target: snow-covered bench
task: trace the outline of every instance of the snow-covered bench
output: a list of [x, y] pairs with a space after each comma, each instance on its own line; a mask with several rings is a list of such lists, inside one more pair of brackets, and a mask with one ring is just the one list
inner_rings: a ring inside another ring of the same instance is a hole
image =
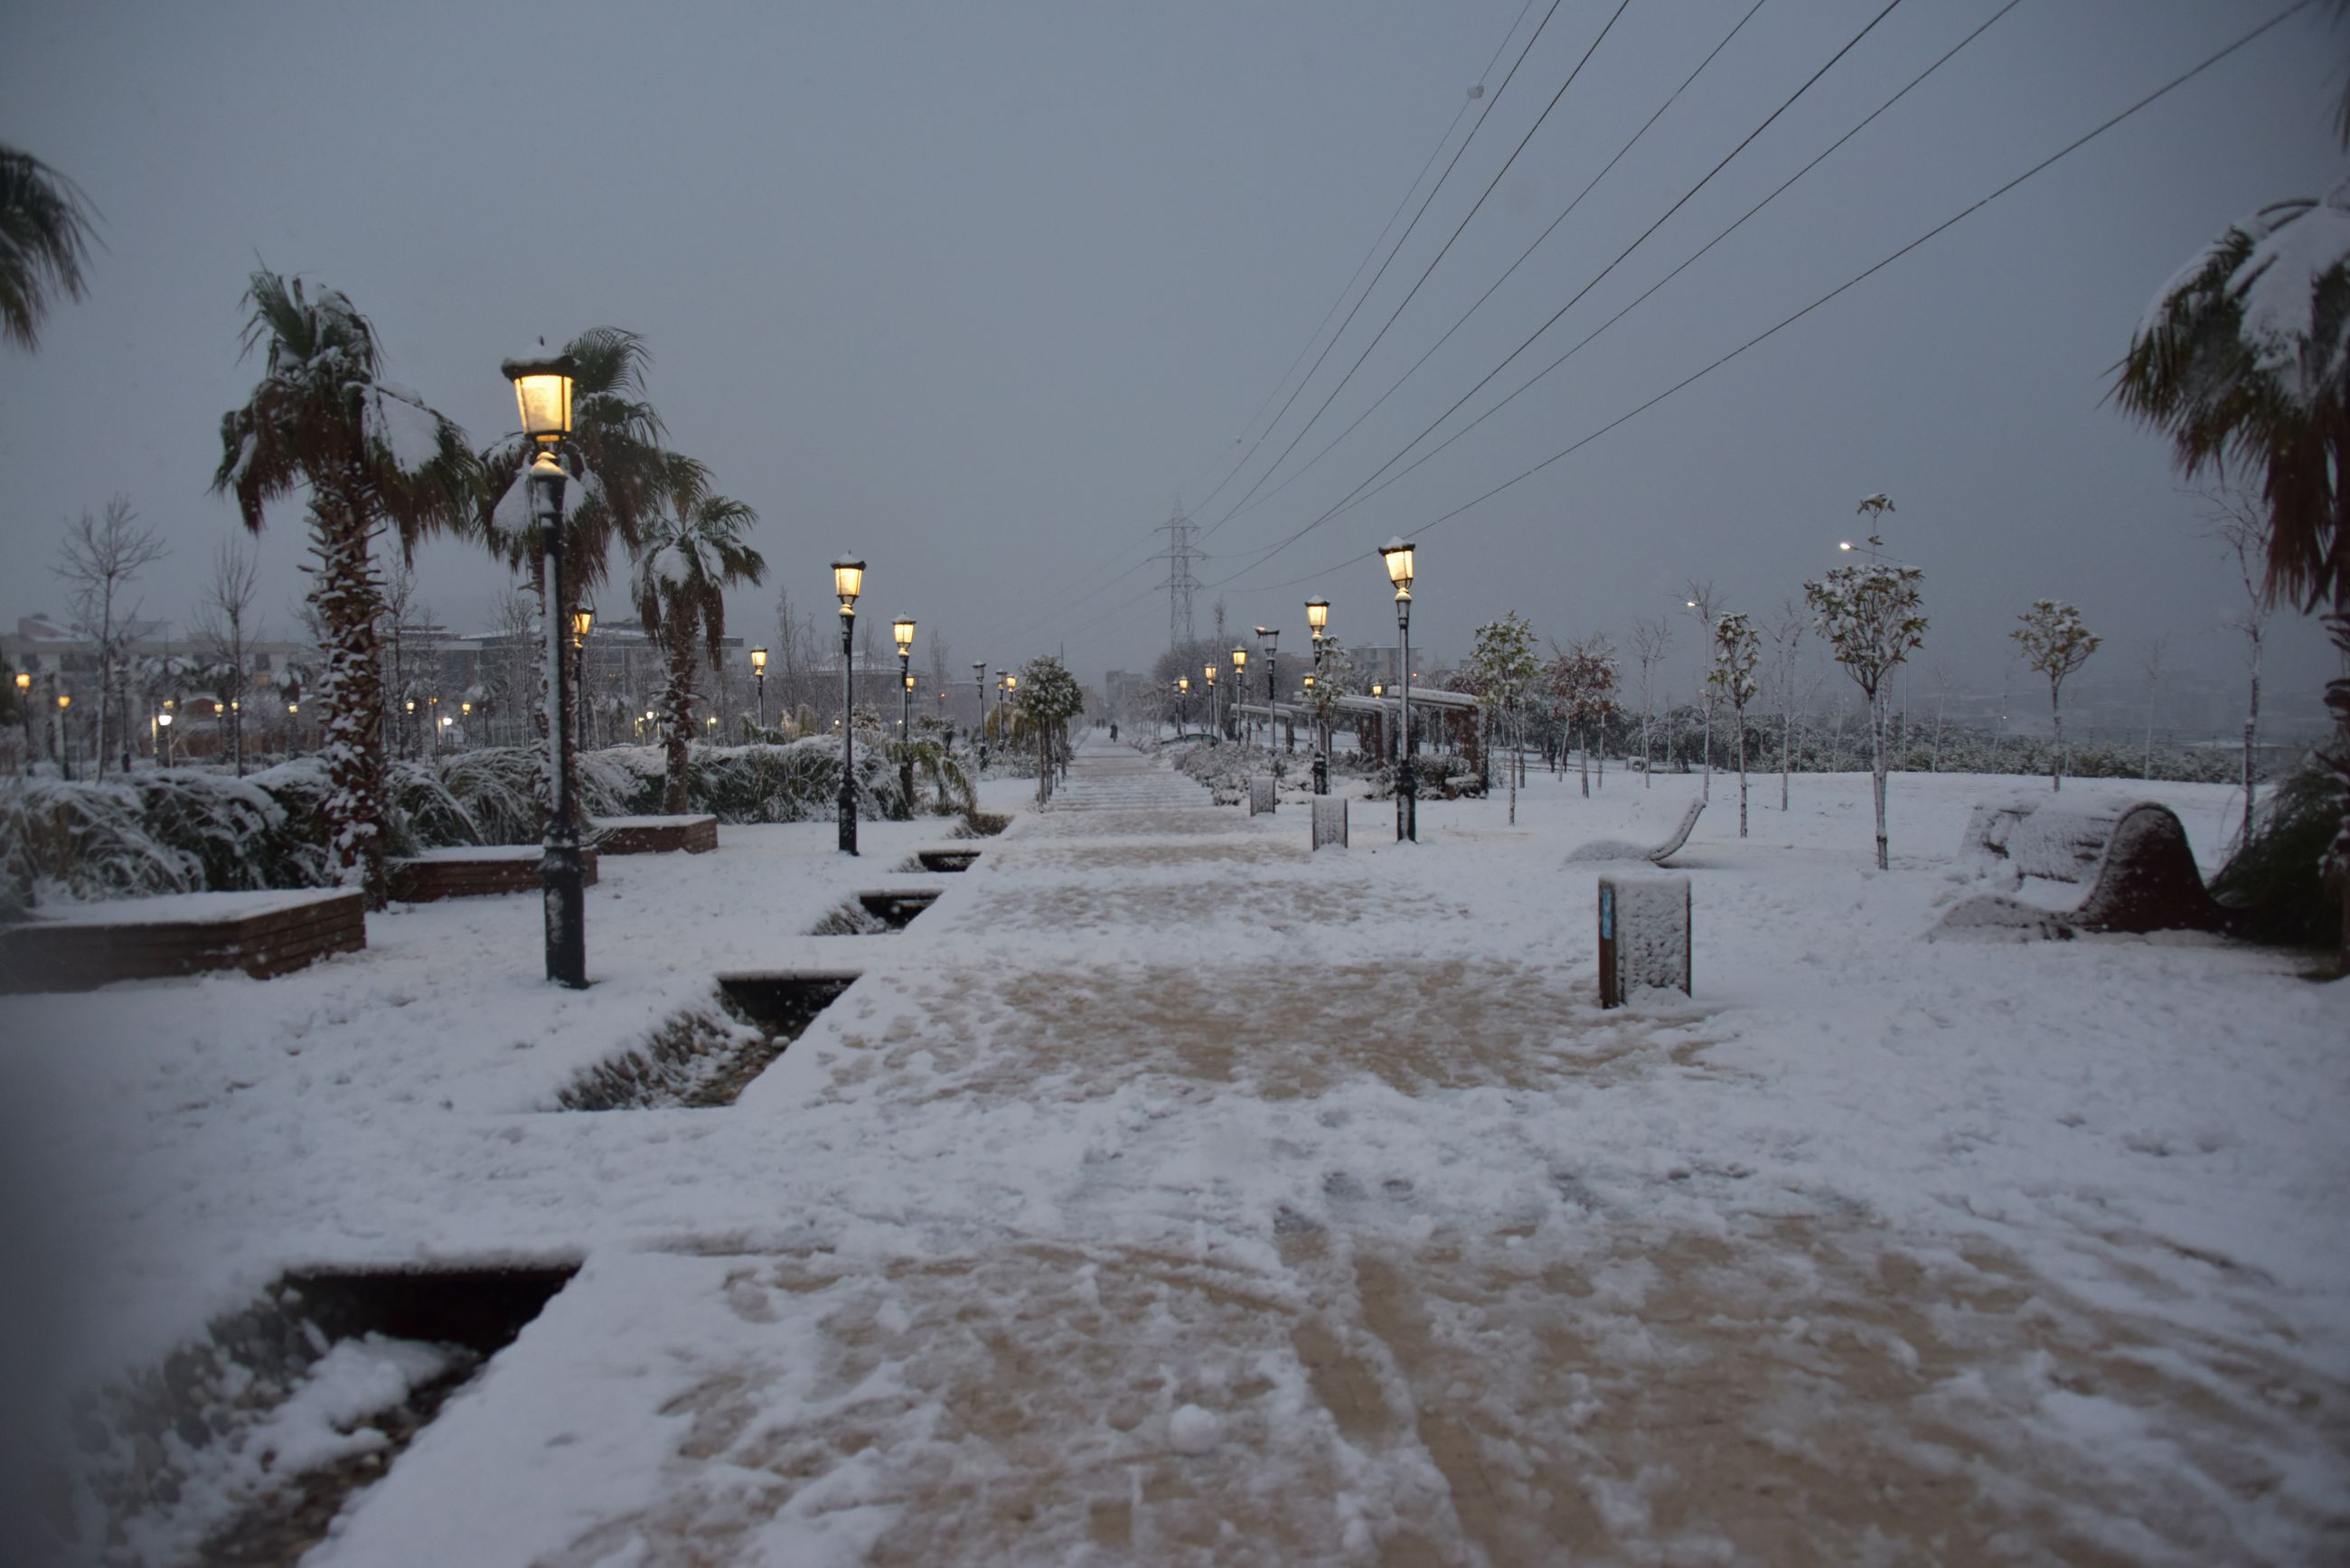
[[712, 815], [695, 815], [623, 816], [598, 818], [595, 847], [601, 854], [620, 855], [679, 852], [696, 854], [714, 851], [718, 846], [717, 819]]
[[[1941, 921], [1941, 929], [2003, 930], [2021, 937], [2070, 938], [2081, 931], [2142, 932], [2167, 929], [2230, 930], [2236, 914], [2210, 897], [2179, 819], [2165, 805], [2145, 801], [2058, 801], [2053, 796], [1990, 802], [1973, 808], [1960, 858], [1981, 878], [2006, 883], [2006, 891], [1981, 893], [1951, 908]], [[2087, 888], [2076, 900], [2056, 896], [2050, 883]]]
[[1662, 844], [1650, 847], [1644, 847], [1616, 840], [1602, 840], [1586, 843], [1569, 853], [1567, 859], [1571, 862], [1592, 861], [1613, 861], [1640, 859], [1661, 865], [1684, 846], [1707, 803], [1701, 795], [1689, 804], [1677, 826]]
[[261, 979], [296, 970], [333, 953], [362, 950], [366, 944], [363, 902], [358, 890], [298, 889], [248, 892], [200, 892], [44, 908], [21, 923], [0, 929], [0, 992], [84, 991], [121, 980], [162, 978], [234, 968]]
[[[435, 901], [441, 898], [537, 891], [540, 888], [543, 850], [539, 846], [454, 846], [425, 851], [412, 857], [393, 859], [389, 866], [390, 894], [394, 900], [408, 902]], [[583, 886], [598, 882], [598, 851], [583, 850], [584, 870]]]

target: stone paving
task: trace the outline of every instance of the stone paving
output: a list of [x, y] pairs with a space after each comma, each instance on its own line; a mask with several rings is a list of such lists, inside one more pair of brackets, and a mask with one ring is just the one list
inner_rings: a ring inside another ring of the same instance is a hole
[[[973, 1119], [1032, 1117], [1037, 1143], [1088, 1138], [1076, 1179], [1049, 1205], [1007, 1191], [995, 1225], [959, 1223], [886, 1260], [842, 1245], [656, 1258], [671, 1305], [650, 1322], [583, 1275], [570, 1313], [608, 1312], [643, 1361], [687, 1368], [685, 1391], [663, 1396], [659, 1488], [528, 1559], [551, 1563], [778, 1562], [1966, 1563], [2136, 1561], [2081, 1519], [2139, 1521], [2148, 1543], [2227, 1553], [2195, 1497], [2162, 1494], [2022, 1423], [2001, 1429], [2002, 1378], [2031, 1373], [2157, 1415], [2145, 1430], [2249, 1493], [2275, 1483], [2240, 1447], [2266, 1438], [2213, 1383], [2315, 1399], [2302, 1371], [2142, 1327], [2051, 1290], [1994, 1248], [1889, 1254], [1866, 1213], [1825, 1197], [1798, 1208], [1752, 1198], [1736, 1166], [1664, 1172], [1691, 1224], [1613, 1212], [1557, 1154], [1553, 1132], [1609, 1090], [1662, 1077], [1736, 1084], [1707, 1058], [1721, 1033], [1700, 1003], [1600, 1015], [1586, 972], [1480, 953], [1459, 900], [1413, 888], [1364, 845], [1312, 865], [1303, 810], [1253, 820], [1128, 750], [1091, 744], [1049, 812], [1026, 814], [904, 939], [834, 1029], [799, 1045], [734, 1115], [858, 1115], [948, 1106]], [[1491, 1167], [1490, 1181], [1435, 1193], [1380, 1165], [1415, 1129], [1367, 1123], [1363, 1105], [1464, 1102], [1492, 1110], [1477, 1146], [1441, 1153]], [[532, 1387], [643, 1373], [534, 1363], [527, 1334], [485, 1395], [529, 1408]], [[451, 1480], [417, 1450], [347, 1546]], [[1189, 1403], [1217, 1413], [1217, 1441], [1195, 1453], [1169, 1439], [1170, 1411]], [[1971, 1404], [1929, 1393], [1978, 1365], [1988, 1380]], [[828, 1547], [803, 1557], [774, 1545], [780, 1520]], [[1234, 1141], [1222, 1170], [1210, 1132], [1229, 1122]]]

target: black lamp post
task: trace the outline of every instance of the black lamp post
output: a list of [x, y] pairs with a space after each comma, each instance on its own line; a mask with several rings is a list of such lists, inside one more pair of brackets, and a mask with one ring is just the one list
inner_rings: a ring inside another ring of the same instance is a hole
[[913, 764], [910, 748], [910, 710], [915, 680], [909, 663], [917, 625], [912, 618], [899, 616], [893, 621], [892, 635], [900, 665], [901, 707], [900, 732], [901, 751], [901, 788], [910, 817], [914, 805]]
[[[1328, 758], [1331, 742], [1327, 725], [1321, 717], [1322, 704], [1315, 703], [1315, 752], [1313, 767], [1314, 793], [1318, 795], [1328, 794]], [[1307, 600], [1305, 608], [1313, 642], [1314, 667], [1316, 676], [1322, 670], [1326, 632], [1329, 609], [1326, 599], [1317, 597]], [[1308, 676], [1306, 683], [1310, 692], [1315, 683], [1315, 677]]]
[[61, 779], [71, 783], [72, 777], [68, 713], [72, 701], [70, 694], [59, 692], [55, 696], [57, 749], [60, 766]]
[[750, 649], [750, 658], [754, 675], [758, 728], [764, 731], [764, 680], [768, 654], [766, 648], [762, 647]]
[[573, 743], [575, 750], [583, 751], [588, 748], [588, 723], [584, 660], [584, 645], [592, 628], [594, 613], [591, 607], [584, 607], [572, 614], [571, 644], [573, 672]]
[[979, 764], [983, 775], [987, 761], [986, 703], [985, 660], [974, 662], [974, 688], [977, 700], [977, 711], [973, 732]]
[[1212, 738], [1221, 735], [1221, 714], [1217, 688], [1218, 665], [1212, 661], [1203, 666], [1203, 676], [1206, 685], [1210, 712], [1209, 731]]
[[1409, 719], [1410, 661], [1409, 655], [1409, 622], [1414, 569], [1414, 546], [1397, 536], [1381, 548], [1382, 559], [1395, 590], [1399, 635], [1400, 710], [1400, 759], [1397, 785], [1398, 841], [1416, 841], [1416, 783], [1413, 768], [1414, 745]]
[[1267, 704], [1267, 749], [1269, 755], [1274, 750], [1276, 735], [1277, 711], [1276, 704], [1277, 648], [1278, 630], [1260, 626], [1255, 628], [1265, 665]]
[[21, 772], [29, 775], [32, 762], [33, 738], [30, 695], [32, 678], [30, 672], [19, 671], [13, 677], [24, 736], [24, 744]]
[[567, 474], [556, 454], [571, 430], [574, 360], [565, 356], [505, 361], [501, 369], [515, 385], [524, 433], [537, 449], [527, 474], [532, 514], [538, 527], [545, 567], [546, 657], [549, 689], [547, 738], [553, 801], [543, 843], [542, 871], [546, 978], [568, 988], [585, 988], [584, 865], [576, 826], [573, 784], [565, 738], [572, 727], [565, 644], [567, 628], [558, 610], [564, 602], [563, 512]]
[[1245, 671], [1249, 655], [1246, 647], [1235, 646], [1230, 654], [1233, 683], [1235, 711], [1233, 727], [1235, 742], [1245, 746], [1246, 735], [1243, 728], [1245, 722], [1237, 712], [1246, 697]]
[[1177, 707], [1176, 719], [1177, 739], [1180, 741], [1188, 711], [1190, 682], [1188, 676], [1178, 677], [1177, 687]]
[[852, 856], [858, 854], [855, 781], [853, 771], [853, 638], [856, 598], [859, 597], [866, 564], [860, 559], [845, 556], [833, 562], [836, 594], [839, 600], [843, 639], [844, 706], [842, 717], [843, 774], [838, 797], [838, 849]]

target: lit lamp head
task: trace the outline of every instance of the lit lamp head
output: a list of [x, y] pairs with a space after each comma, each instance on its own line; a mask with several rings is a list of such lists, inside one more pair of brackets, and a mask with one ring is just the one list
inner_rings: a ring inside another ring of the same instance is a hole
[[1231, 659], [1236, 677], [1244, 673], [1249, 656], [1248, 650], [1243, 647], [1235, 647], [1231, 653]]
[[59, 711], [63, 711], [70, 707], [72, 700], [70, 694], [59, 693], [56, 699], [56, 704]]
[[1840, 551], [1846, 552], [1853, 551], [1856, 546], [1850, 541], [1846, 540], [1839, 542], [1838, 547]]
[[1305, 672], [1303, 677], [1304, 689], [1309, 695], [1314, 691], [1315, 684], [1315, 676], [1310, 672]]
[[20, 671], [16, 674], [14, 678], [16, 688], [21, 693], [27, 691], [32, 682], [32, 678], [29, 673]]
[[1397, 600], [1409, 601], [1415, 575], [1415, 546], [1398, 536], [1391, 539], [1380, 551], [1388, 575], [1395, 588]]
[[1191, 686], [1188, 677], [1179, 677], [1177, 684], [1179, 692], [1187, 696]]
[[750, 660], [755, 675], [763, 677], [768, 658], [768, 650], [763, 647], [750, 649]]
[[1384, 682], [1374, 682], [1371, 687], [1371, 695], [1376, 699], [1384, 697]]
[[1329, 607], [1326, 599], [1317, 597], [1306, 601], [1305, 610], [1313, 639], [1317, 642], [1323, 639], [1329, 614]]
[[916, 623], [913, 618], [901, 616], [893, 620], [892, 633], [897, 650], [902, 661], [910, 657], [916, 631]]
[[836, 595], [839, 601], [841, 615], [853, 618], [857, 598], [861, 595], [862, 580], [866, 567], [863, 560], [844, 556], [832, 562]]
[[[286, 711], [289, 715], [298, 715], [298, 702], [288, 701]], [[470, 704], [467, 704], [467, 711], [470, 711]]]
[[174, 716], [169, 712], [161, 712], [156, 717], [156, 722], [162, 727], [168, 728], [173, 722]]
[[470, 717], [473, 705], [469, 700], [461, 703], [461, 711], [463, 716]]
[[910, 693], [915, 690], [916, 677], [912, 672], [909, 671], [902, 676], [904, 690]]
[[575, 643], [583, 642], [592, 628], [594, 611], [584, 607], [573, 613], [571, 628]]
[[404, 705], [406, 713], [411, 714], [415, 711], [416, 704], [413, 700], [406, 700]]
[[1203, 669], [1203, 673], [1206, 683], [1211, 687], [1215, 684], [1219, 669], [1217, 664], [1211, 662], [1205, 665]]
[[501, 370], [515, 385], [523, 433], [536, 447], [546, 461], [551, 461], [551, 450], [571, 433], [574, 382], [577, 364], [570, 355], [541, 356], [503, 361]]

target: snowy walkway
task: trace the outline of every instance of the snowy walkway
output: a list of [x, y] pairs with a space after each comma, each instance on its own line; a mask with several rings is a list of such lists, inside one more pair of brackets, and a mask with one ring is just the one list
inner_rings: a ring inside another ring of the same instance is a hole
[[[2350, 1550], [2350, 1357], [2338, 1244], [2340, 1033], [2324, 987], [2293, 987], [2264, 954], [2145, 943], [1992, 949], [1918, 942], [1940, 877], [1929, 868], [1872, 877], [1850, 850], [1698, 835], [1700, 993], [1604, 1014], [1592, 1004], [1588, 869], [1562, 867], [1566, 844], [1678, 815], [1684, 796], [1614, 784], [1616, 805], [1530, 795], [1522, 830], [1484, 806], [1424, 808], [1429, 844], [1387, 843], [1388, 806], [1357, 802], [1355, 847], [1310, 856], [1304, 810], [1252, 819], [1128, 750], [1093, 742], [1050, 811], [1024, 813], [965, 876], [935, 879], [809, 861], [837, 887], [941, 884], [944, 896], [901, 936], [786, 940], [765, 961], [861, 967], [865, 977], [731, 1109], [562, 1115], [522, 1104], [400, 1118], [401, 1170], [304, 1131], [303, 1189], [216, 1196], [274, 1247], [338, 1257], [586, 1256], [581, 1275], [349, 1511], [314, 1564], [664, 1563], [2312, 1561]], [[181, 1175], [237, 1189], [234, 1157], [191, 1137]]]

